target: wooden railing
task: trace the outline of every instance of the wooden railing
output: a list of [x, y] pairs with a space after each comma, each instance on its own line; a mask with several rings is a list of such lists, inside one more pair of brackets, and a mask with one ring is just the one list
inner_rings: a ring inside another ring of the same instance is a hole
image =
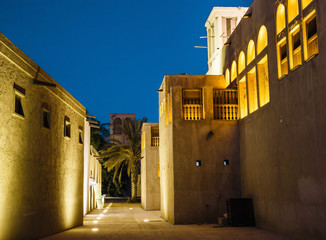
[[159, 146], [159, 137], [152, 137], [151, 140], [151, 146]]
[[238, 101], [237, 90], [218, 90], [214, 89], [213, 93], [214, 113], [214, 119], [227, 120], [236, 120], [239, 118], [238, 107]]
[[183, 104], [183, 119], [186, 120], [201, 120], [202, 118], [202, 105], [200, 104]]

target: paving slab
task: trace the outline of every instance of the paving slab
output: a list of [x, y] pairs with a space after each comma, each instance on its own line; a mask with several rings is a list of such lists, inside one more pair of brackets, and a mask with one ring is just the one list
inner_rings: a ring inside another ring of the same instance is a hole
[[179, 240], [183, 239], [192, 240], [263, 240], [293, 240], [293, 239], [254, 227], [225, 227], [215, 224], [173, 225], [163, 220], [160, 216], [160, 211], [146, 211], [141, 208], [140, 204], [116, 203], [107, 203], [102, 210], [95, 210], [88, 214], [84, 218], [84, 225], [44, 238], [44, 240], [84, 239], [105, 240], [154, 240]]

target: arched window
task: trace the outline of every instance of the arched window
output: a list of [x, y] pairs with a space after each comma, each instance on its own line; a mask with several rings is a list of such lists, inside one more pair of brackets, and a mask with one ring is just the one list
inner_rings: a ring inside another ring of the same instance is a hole
[[113, 134], [122, 134], [122, 127], [121, 129], [122, 124], [122, 120], [120, 118], [116, 118], [115, 120], [114, 118], [113, 125]]
[[255, 44], [253, 40], [250, 40], [248, 44], [247, 53], [247, 65], [249, 65], [249, 64], [255, 57]]
[[303, 24], [302, 22], [303, 29], [303, 33], [304, 53], [304, 57], [306, 61], [314, 56], [319, 53], [318, 46], [317, 24], [316, 17], [316, 11], [314, 8], [303, 20]]
[[[264, 105], [270, 101], [269, 86], [269, 81], [268, 64], [268, 60], [267, 53], [257, 64], [257, 75], [258, 79], [259, 95], [259, 105], [260, 107]], [[264, 25], [260, 28], [257, 41], [257, 55], [267, 47], [268, 43], [267, 29]]]
[[233, 61], [231, 67], [231, 82], [235, 80], [237, 76], [237, 66], [235, 61]]
[[283, 4], [279, 4], [278, 9], [277, 7], [276, 20], [276, 34], [278, 34], [284, 29], [285, 29], [286, 22], [285, 21], [285, 8]]
[[301, 0], [302, 8], [302, 10], [306, 8], [312, 1], [313, 0]]
[[230, 73], [229, 69], [226, 69], [225, 73], [225, 77], [226, 85], [228, 86], [230, 83]]
[[264, 25], [260, 28], [257, 40], [257, 55], [268, 45], [267, 30], [265, 26]]
[[[287, 39], [288, 38], [284, 37], [282, 39], [278, 39], [277, 46], [277, 59], [278, 73], [278, 77], [281, 78], [285, 75], [288, 74], [288, 70], [287, 43]], [[276, 33], [277, 35], [282, 32], [285, 28], [286, 27], [285, 16], [285, 8], [283, 4], [279, 4], [276, 15]]]
[[299, 0], [288, 0], [287, 10], [288, 12], [288, 23], [289, 23], [299, 14], [298, 1]]
[[240, 55], [239, 53], [238, 64], [238, 74], [240, 74], [245, 68], [245, 55], [243, 51], [241, 51]]

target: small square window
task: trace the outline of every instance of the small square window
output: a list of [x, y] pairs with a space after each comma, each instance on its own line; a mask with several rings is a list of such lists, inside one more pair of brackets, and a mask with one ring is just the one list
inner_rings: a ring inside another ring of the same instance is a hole
[[223, 165], [225, 166], [230, 165], [230, 161], [226, 159], [225, 161], [224, 159]]
[[23, 117], [24, 117], [24, 113], [22, 103], [22, 96], [16, 93], [15, 96], [15, 113], [16, 113], [22, 116]]
[[83, 129], [80, 125], [79, 128], [79, 144], [83, 144]]
[[71, 136], [71, 126], [69, 117], [65, 116], [64, 125], [64, 136], [70, 138]]
[[50, 112], [46, 110], [43, 109], [43, 127], [50, 129]]
[[196, 165], [197, 167], [201, 166], [201, 160], [196, 160]]
[[15, 113], [21, 116], [22, 117], [24, 117], [23, 103], [23, 99], [25, 96], [25, 89], [15, 83], [13, 87], [15, 91], [15, 104], [14, 109]]

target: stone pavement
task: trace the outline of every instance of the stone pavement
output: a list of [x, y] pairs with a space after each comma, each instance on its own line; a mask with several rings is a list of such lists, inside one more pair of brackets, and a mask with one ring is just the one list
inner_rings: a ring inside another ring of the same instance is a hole
[[105, 204], [104, 210], [95, 210], [84, 217], [84, 225], [42, 239], [45, 240], [84, 239], [119, 240], [153, 240], [151, 239], [160, 240], [179, 240], [183, 239], [190, 240], [204, 240], [208, 239], [225, 240], [291, 240], [291, 239], [280, 235], [253, 227], [221, 227], [215, 224], [191, 225], [173, 225], [166, 222], [160, 218], [160, 211], [146, 211], [141, 208], [139, 204], [115, 203]]

